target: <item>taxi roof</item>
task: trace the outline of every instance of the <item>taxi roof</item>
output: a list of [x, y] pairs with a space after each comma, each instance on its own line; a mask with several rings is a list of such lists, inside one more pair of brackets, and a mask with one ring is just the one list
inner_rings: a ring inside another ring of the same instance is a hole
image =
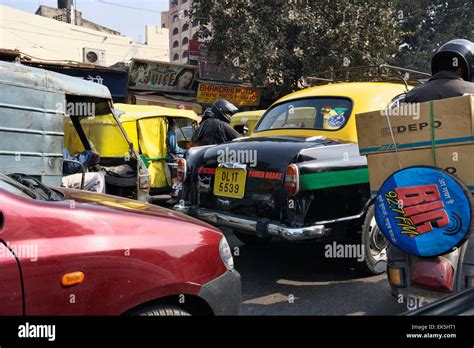
[[[386, 96], [392, 96], [406, 92], [405, 85], [400, 83], [384, 82], [341, 82], [339, 83], [335, 83], [307, 88], [303, 90], [292, 93], [281, 98], [274, 103], [275, 104], [291, 100], [310, 97], [321, 96], [334, 96], [347, 97], [354, 100], [358, 100], [369, 95], [375, 95], [382, 100]], [[409, 86], [410, 90], [413, 86]], [[372, 98], [363, 98], [368, 99]]]

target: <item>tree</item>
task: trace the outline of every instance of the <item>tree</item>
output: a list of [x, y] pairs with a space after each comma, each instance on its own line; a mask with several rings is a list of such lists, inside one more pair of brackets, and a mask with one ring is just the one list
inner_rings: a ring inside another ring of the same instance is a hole
[[431, 57], [439, 46], [448, 41], [457, 38], [462, 38], [474, 41], [474, 26], [472, 18], [474, 18], [474, 4], [472, 0], [468, 1], [460, 0], [448, 1], [444, 0], [420, 0], [416, 1], [404, 0], [399, 0], [396, 4], [396, 15], [399, 27], [403, 28], [404, 33], [400, 40], [398, 52], [395, 53], [392, 59], [393, 64], [404, 66], [418, 70], [430, 72], [430, 65]]
[[[429, 62], [435, 48], [444, 42], [456, 37], [472, 38], [472, 0], [447, 1], [375, 0], [370, 2], [347, 0], [194, 0], [191, 16], [201, 24], [200, 38], [209, 41], [209, 52], [217, 60], [228, 64], [238, 57], [243, 77], [255, 85], [266, 85], [272, 97], [282, 96], [300, 88], [302, 76], [311, 76], [320, 71], [337, 69], [346, 66], [377, 65], [383, 63], [388, 63], [429, 72]], [[212, 24], [212, 37], [204, 29], [208, 23]]]

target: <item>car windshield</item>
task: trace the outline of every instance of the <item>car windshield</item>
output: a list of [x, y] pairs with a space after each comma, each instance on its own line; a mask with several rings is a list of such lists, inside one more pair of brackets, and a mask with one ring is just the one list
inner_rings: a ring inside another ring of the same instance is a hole
[[36, 199], [36, 197], [35, 193], [30, 190], [26, 187], [20, 184], [6, 175], [0, 174], [0, 189], [1, 189], [14, 194], [25, 198]]
[[347, 123], [352, 111], [352, 101], [346, 98], [332, 97], [322, 97], [318, 98], [308, 98], [288, 101], [277, 105], [267, 111], [262, 118], [256, 129], [257, 132], [269, 130], [282, 129], [308, 129], [333, 131], [343, 128]]

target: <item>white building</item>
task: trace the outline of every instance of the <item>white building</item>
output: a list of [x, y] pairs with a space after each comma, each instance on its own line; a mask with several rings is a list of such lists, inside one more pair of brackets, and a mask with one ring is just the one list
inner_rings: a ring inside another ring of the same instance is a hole
[[192, 0], [169, 0], [169, 11], [163, 12], [161, 18], [162, 28], [169, 28], [169, 40], [170, 60], [174, 63], [189, 64], [189, 40], [197, 39], [196, 35], [199, 29], [199, 24], [197, 20], [192, 22], [189, 15], [192, 4]]
[[96, 30], [63, 22], [31, 13], [0, 5], [0, 48], [7, 49], [17, 49], [24, 54], [42, 60], [56, 60], [82, 62], [105, 66], [109, 66], [119, 63], [128, 63], [132, 58], [136, 58], [160, 61], [170, 61], [169, 42], [169, 29], [152, 26], [146, 26], [146, 44], [135, 43], [131, 38], [103, 31]]

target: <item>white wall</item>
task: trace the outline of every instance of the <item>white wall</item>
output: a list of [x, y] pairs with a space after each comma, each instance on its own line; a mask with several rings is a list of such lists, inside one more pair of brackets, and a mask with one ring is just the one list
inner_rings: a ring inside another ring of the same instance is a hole
[[150, 44], [146, 45], [134, 42], [131, 38], [127, 37], [109, 34], [61, 22], [5, 6], [0, 5], [0, 48], [7, 49], [17, 49], [25, 54], [46, 60], [67, 60], [83, 62], [83, 47], [105, 50], [103, 66], [109, 66], [119, 62], [127, 62], [133, 58], [137, 58], [162, 61], [169, 61], [169, 32], [166, 28], [151, 29], [147, 30], [148, 40]]

